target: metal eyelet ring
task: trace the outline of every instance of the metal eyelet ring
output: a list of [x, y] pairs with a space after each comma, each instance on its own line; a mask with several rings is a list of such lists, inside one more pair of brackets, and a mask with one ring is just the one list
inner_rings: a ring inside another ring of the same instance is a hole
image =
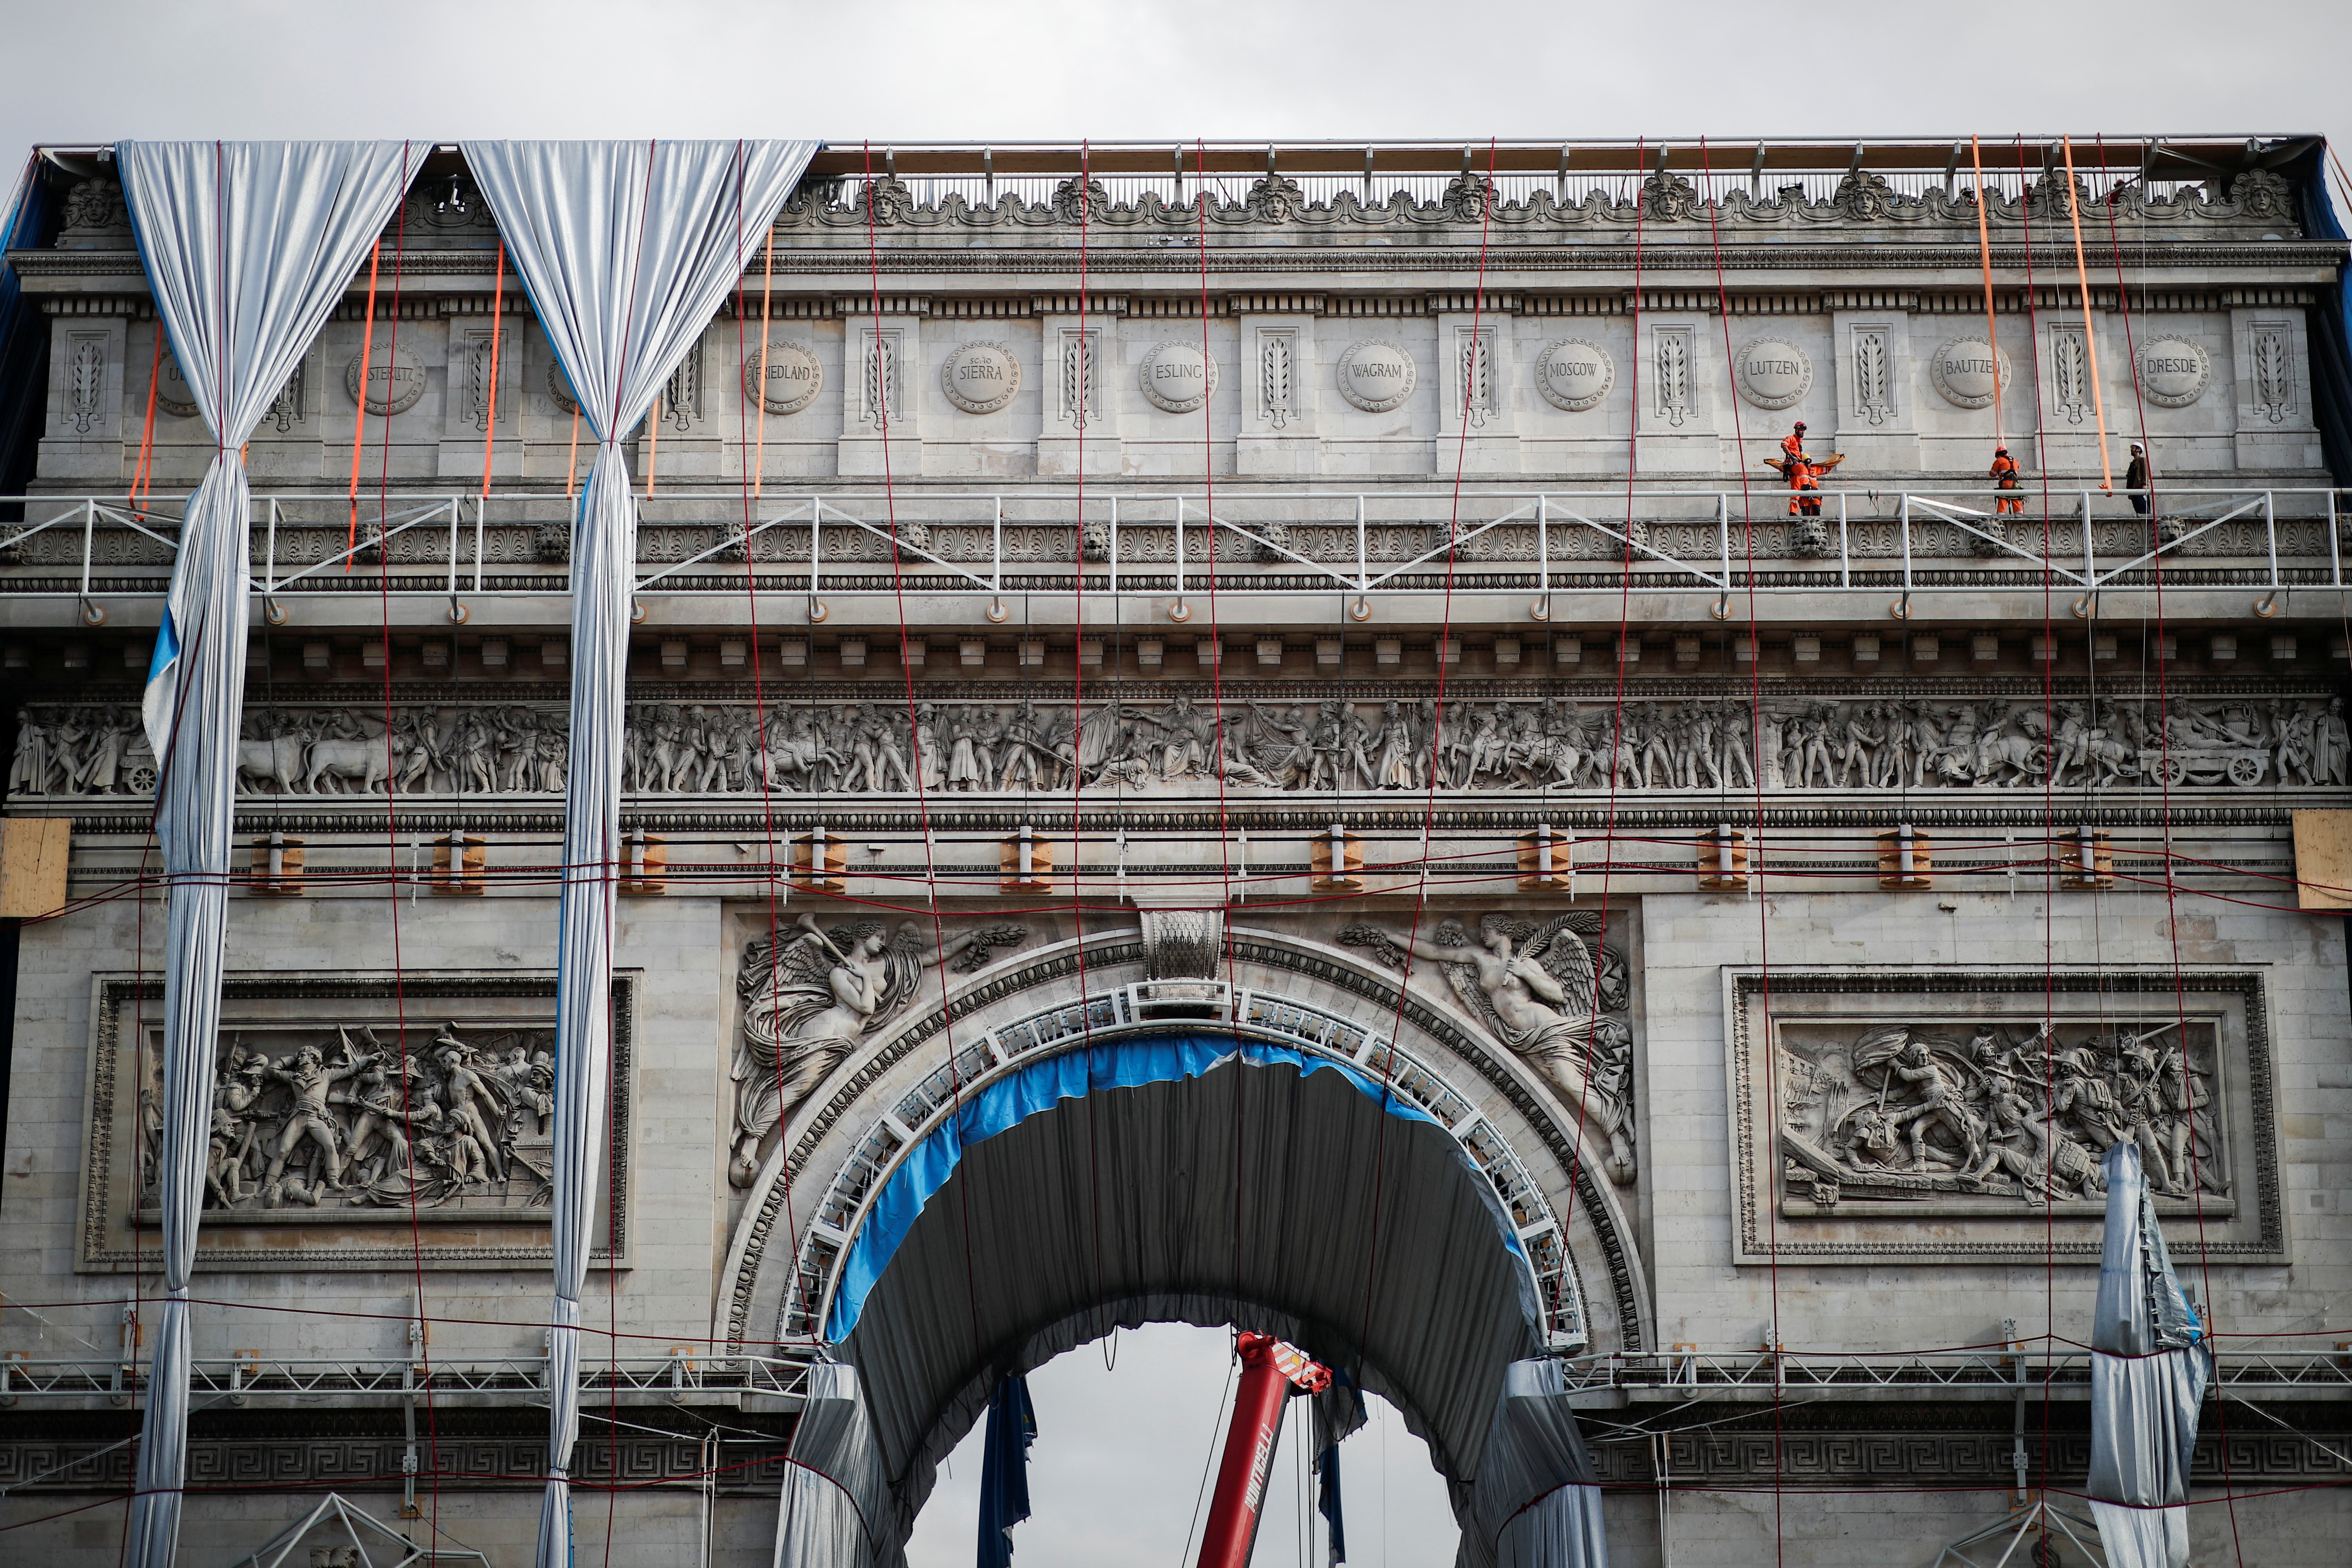
[[1551, 609], [1548, 600], [1539, 598], [1530, 603], [1528, 613], [1531, 619], [1538, 621], [1547, 621], [1550, 618]]
[[104, 625], [109, 617], [103, 607], [91, 601], [83, 600], [80, 610], [80, 619], [84, 625], [94, 627]]
[[2086, 619], [2092, 618], [2095, 607], [2090, 595], [2086, 595], [2078, 597], [2073, 601], [2070, 607], [2074, 617]]
[[823, 600], [812, 598], [809, 602], [807, 614], [810, 624], [818, 624], [827, 620], [830, 613], [829, 607]]
[[1373, 610], [1367, 598], [1360, 597], [1349, 605], [1348, 612], [1350, 619], [1359, 622], [1367, 622], [1372, 618]]
[[1182, 600], [1177, 600], [1171, 604], [1168, 610], [1168, 616], [1171, 620], [1181, 624], [1189, 621], [1192, 613], [1188, 603]]
[[987, 619], [992, 623], [1001, 624], [1009, 619], [1010, 608], [1000, 600], [993, 600], [985, 612]]
[[281, 626], [287, 624], [290, 617], [289, 610], [276, 598], [265, 596], [263, 603], [264, 620], [272, 626]]
[[1718, 598], [1710, 607], [1710, 616], [1719, 621], [1727, 620], [1731, 613], [1731, 605], [1728, 595], [1727, 595]]
[[2274, 617], [2281, 609], [2274, 593], [2256, 602], [2252, 608], [2257, 616], [2264, 619]]
[[447, 619], [454, 625], [466, 625], [470, 619], [470, 608], [459, 601], [452, 600], [447, 615]]
[[641, 624], [646, 620], [649, 613], [641, 601], [633, 598], [631, 602], [630, 617], [633, 624]]
[[1912, 614], [1907, 595], [1890, 604], [1890, 614], [1892, 617], [1900, 620], [1907, 620]]

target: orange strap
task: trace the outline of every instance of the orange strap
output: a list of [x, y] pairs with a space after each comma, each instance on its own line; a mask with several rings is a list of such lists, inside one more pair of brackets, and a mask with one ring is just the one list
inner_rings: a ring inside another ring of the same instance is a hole
[[2070, 138], [2061, 138], [2068, 180], [2067, 205], [2073, 223], [2073, 236], [2078, 272], [2078, 282], [2103, 478], [2101, 489], [2113, 491], [2113, 476], [2106, 443], [2102, 387], [2093, 314], [2093, 300], [2089, 290], [2075, 189], [2075, 174]]
[[163, 341], [166, 333], [160, 316], [156, 320], [155, 341], [140, 449], [128, 498], [134, 510], [141, 505], [142, 485], [152, 486], [152, 468], [155, 414]]
[[1994, 389], [1992, 401], [1997, 448], [2005, 446], [2001, 407], [2000, 357], [1995, 323], [1995, 300], [1990, 258], [1988, 202], [1979, 138], [1970, 136], [1977, 182], [1977, 210], [1989, 349]]
[[575, 494], [577, 479], [576, 472], [577, 438], [581, 421], [581, 412], [576, 401], [572, 416], [570, 441], [567, 458], [567, 500]]
[[649, 448], [647, 461], [646, 495], [650, 499], [656, 492], [658, 450], [659, 432], [663, 418], [663, 405], [667, 385], [666, 381], [656, 395], [649, 419]]
[[487, 502], [491, 484], [493, 450], [499, 370], [500, 331], [503, 300], [503, 237], [499, 240], [492, 300], [493, 321], [489, 350], [488, 380], [481, 499]]
[[760, 497], [764, 468], [764, 428], [766, 415], [768, 374], [767, 357], [771, 351], [771, 315], [774, 234], [772, 225], [763, 246], [762, 325], [761, 346], [759, 362], [760, 374], [756, 426], [755, 464], [753, 469], [752, 495], [756, 500]]
[[[349, 492], [349, 515], [347, 528], [347, 552], [343, 570], [349, 574], [357, 547], [356, 521], [362, 446], [366, 415], [366, 393], [371, 367], [373, 325], [376, 301], [381, 241], [380, 234], [372, 247], [362, 348], [359, 364], [359, 393], [355, 421]], [[388, 376], [387, 397], [391, 395]]]

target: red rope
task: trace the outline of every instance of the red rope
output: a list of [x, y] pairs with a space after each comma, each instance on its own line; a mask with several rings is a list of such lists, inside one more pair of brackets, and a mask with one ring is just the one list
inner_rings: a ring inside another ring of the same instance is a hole
[[[941, 1036], [947, 1055], [953, 1113], [960, 1123], [961, 1109], [961, 1070], [954, 1039], [942, 916], [939, 910], [936, 852], [929, 817], [912, 663], [906, 656], [911, 638], [905, 600], [903, 552], [897, 523], [889, 436], [893, 376], [881, 374], [882, 340], [875, 184], [870, 141], [864, 144], [865, 201], [869, 256], [869, 291], [877, 368], [877, 401], [893, 575], [893, 590], [899, 627], [901, 663], [913, 763], [912, 774], [925, 854], [925, 878], [940, 996]], [[975, 1366], [985, 1375], [970, 1215], [971, 1182], [967, 1178], [957, 1185]], [[820, 521], [812, 510], [813, 539]], [[813, 542], [812, 560], [819, 554]]]
[[[1759, 1003], [1767, 1018], [1771, 1007], [1769, 904], [1764, 881], [1763, 710], [1760, 688], [1761, 658], [1750, 658], [1752, 780], [1754, 784], [1756, 837], [1749, 866], [1758, 911]], [[1770, 1300], [1770, 1343], [1766, 1349], [1775, 1359], [1773, 1398], [1773, 1477], [1776, 1563], [1784, 1559], [1783, 1490], [1784, 1440], [1779, 1359], [1781, 1355], [1777, 1234], [1777, 1204], [1768, 1200], [1773, 1182], [1765, 1182]], [[1729, 397], [1743, 500], [1748, 632], [1751, 654], [1760, 653], [1756, 602], [1755, 536], [1749, 480], [1745, 460], [1739, 400], [1736, 393]], [[1730, 313], [1717, 219], [1719, 203], [1708, 202], [1713, 258], [1728, 372], [1738, 378], [1729, 325]], [[1778, 1106], [1774, 1050], [1764, 1050], [1766, 1103]], [[1707, 145], [1703, 135], [1699, 140], [1703, 178], [1712, 181]]]
[[[379, 597], [384, 728], [387, 856], [395, 871], [386, 881], [395, 1008], [396, 1074], [400, 1081], [404, 1133], [413, 1126], [404, 1005], [404, 970], [401, 932], [396, 796], [401, 759], [395, 752], [389, 592], [389, 542], [380, 545]], [[438, 1480], [436, 1411], [431, 1384], [429, 1333], [425, 1328], [424, 1275], [415, 1142], [405, 1135], [413, 1273], [419, 1335], [418, 1352], [428, 1381], [425, 1396], [432, 1529], [437, 1539]], [[390, 359], [396, 369], [398, 309], [404, 243], [404, 198], [395, 229], [394, 325]], [[400, 187], [404, 197], [408, 186], [411, 144], [404, 141]], [[453, 845], [451, 872], [462, 880], [462, 850]], [[357, 416], [362, 426], [365, 418], [366, 362], [362, 360], [362, 405]], [[383, 458], [388, 468], [390, 450], [388, 411]], [[388, 376], [385, 403], [389, 411], [394, 391]]]
[[[1466, 446], [1482, 356], [1481, 333], [1498, 142], [1490, 136], [1489, 161], [1481, 204], [1481, 235], [1467, 355], [1460, 358], [1463, 397], [1457, 437], [1456, 467], [1451, 492], [1434, 700], [1414, 903], [1398, 982], [1391, 1034], [1392, 1043], [1402, 1033], [1414, 952], [1426, 906], [1431, 847], [1447, 679], [1452, 604], [1454, 584], [1462, 485], [1466, 463]], [[1361, 1358], [1367, 1352], [1379, 1257], [1381, 1204], [1389, 1117], [1385, 1113], [1392, 1089], [1396, 1053], [1391, 1049], [1382, 1057], [1381, 1110], [1375, 1133], [1372, 1194], [1367, 1218], [1370, 1235], [1359, 1348], [1358, 1387], [1361, 1387]], [[1339, 862], [1340, 845], [1334, 844], [1334, 878], [1346, 870]]]
[[[2174, 829], [2168, 765], [2159, 768], [2161, 842], [2167, 915], [2166, 929], [2174, 984], [2178, 1047], [2182, 1055], [2183, 1098], [2193, 1103], [2182, 1112], [2188, 1121], [2189, 1185], [2195, 1210], [2206, 1318], [2210, 1321], [2216, 1310], [2198, 1146], [2192, 1074], [2189, 1071], [2184, 979], [2178, 923], [2178, 886], [2172, 846]], [[2117, 301], [2125, 328], [2127, 358], [2131, 366], [2141, 450], [2147, 472], [2146, 481], [2159, 650], [2163, 633], [2163, 541], [2157, 473], [2149, 450], [2145, 395], [2111, 192], [2106, 204], [2112, 258], [2117, 281]], [[2217, 1401], [2218, 1448], [2225, 1496], [2232, 1485], [2225, 1402]], [[2168, 764], [2169, 707], [2165, 689], [2168, 661], [2158, 658], [2158, 717], [2164, 735], [2165, 762]], [[2233, 1500], [2228, 1510], [2236, 1560], [2242, 1568], [2245, 1558]], [[2106, 166], [2103, 133], [2097, 141], [2102, 168]], [[2087, 322], [2091, 300], [2083, 301]]]

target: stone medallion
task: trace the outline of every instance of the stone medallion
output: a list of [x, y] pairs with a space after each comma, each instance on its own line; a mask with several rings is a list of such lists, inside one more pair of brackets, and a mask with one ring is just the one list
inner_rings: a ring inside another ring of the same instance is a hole
[[2208, 385], [2210, 374], [2210, 357], [2201, 344], [2179, 337], [2164, 337], [2148, 342], [2140, 350], [2142, 387], [2148, 401], [2166, 407], [2183, 407], [2197, 402]]
[[183, 418], [195, 416], [199, 411], [195, 396], [178, 366], [175, 354], [167, 352], [162, 359], [155, 388], [156, 405], [168, 414]]
[[1590, 410], [1604, 399], [1613, 385], [1614, 369], [1612, 358], [1601, 347], [1582, 340], [1568, 339], [1550, 343], [1538, 358], [1535, 375], [1539, 392], [1554, 406], [1570, 413]]
[[765, 355], [765, 376], [761, 376], [762, 356], [756, 350], [746, 357], [743, 371], [744, 396], [759, 400], [768, 414], [786, 416], [807, 407], [823, 389], [822, 363], [809, 348], [796, 342], [780, 341], [769, 343]]
[[1156, 407], [1170, 413], [1189, 413], [1200, 410], [1217, 387], [1218, 371], [1214, 360], [1206, 356], [1198, 344], [1169, 340], [1157, 344], [1145, 353], [1139, 363], [1139, 384], [1145, 395]]
[[1932, 382], [1939, 395], [1958, 408], [1979, 409], [1991, 405], [1995, 394], [1996, 365], [2000, 387], [2012, 385], [2011, 363], [2005, 352], [1998, 354], [1980, 338], [1958, 337], [1947, 341], [1935, 351], [1930, 365]]
[[551, 361], [548, 366], [546, 377], [547, 389], [552, 400], [565, 415], [575, 415], [579, 412], [578, 404], [572, 395], [568, 379], [560, 364]]
[[993, 414], [1004, 408], [1018, 392], [1021, 381], [1021, 363], [1010, 347], [995, 342], [970, 342], [958, 346], [947, 355], [940, 371], [943, 393], [952, 404], [964, 412], [980, 415]]
[[1410, 353], [1399, 345], [1382, 340], [1368, 339], [1353, 343], [1339, 358], [1337, 373], [1339, 389], [1353, 406], [1369, 413], [1385, 413], [1401, 406], [1411, 395], [1417, 382], [1417, 365]]
[[1756, 406], [1769, 410], [1786, 409], [1801, 401], [1811, 388], [1814, 373], [1810, 358], [1801, 349], [1782, 340], [1767, 338], [1752, 341], [1739, 350], [1735, 358], [1735, 377], [1741, 395]]
[[[406, 348], [395, 349], [388, 344], [373, 348], [368, 354], [365, 407], [369, 414], [378, 416], [404, 414], [422, 398], [425, 388], [425, 372], [419, 359]], [[348, 395], [360, 401], [362, 372], [361, 357], [355, 353], [347, 365], [344, 380]]]

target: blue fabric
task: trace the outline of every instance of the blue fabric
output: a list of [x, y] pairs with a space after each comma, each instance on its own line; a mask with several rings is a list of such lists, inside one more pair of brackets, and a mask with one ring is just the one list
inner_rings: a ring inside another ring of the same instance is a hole
[[978, 1568], [1010, 1568], [1013, 1552], [1011, 1528], [1030, 1517], [1031, 1509], [1026, 1473], [1027, 1453], [1036, 1435], [1034, 1414], [1024, 1375], [1004, 1377], [992, 1395], [986, 1420], [978, 1530]]
[[[854, 1330], [866, 1300], [930, 1198], [946, 1184], [968, 1148], [1068, 1100], [1098, 1089], [1127, 1088], [1197, 1079], [1238, 1054], [1248, 1066], [1290, 1066], [1303, 1076], [1331, 1071], [1400, 1120], [1439, 1125], [1433, 1119], [1359, 1068], [1284, 1046], [1202, 1033], [1121, 1039], [1084, 1051], [1066, 1052], [1023, 1066], [971, 1094], [961, 1108], [912, 1149], [887, 1180], [849, 1247], [826, 1326], [826, 1339], [838, 1344]], [[1514, 1255], [1524, 1255], [1518, 1238], [1506, 1229], [1502, 1239]]]
[[[2324, 457], [2336, 485], [2352, 485], [2352, 288], [2347, 288], [2346, 267], [2339, 266], [2336, 279], [2309, 317], [2315, 423], [2320, 430]], [[2333, 207], [2326, 187], [2328, 153], [2324, 145], [2313, 159], [2300, 186], [2305, 233], [2320, 238], [2344, 240], [2347, 236]]]
[[[34, 475], [46, 409], [46, 374], [50, 323], [24, 295], [18, 275], [0, 258], [0, 494], [21, 494]], [[23, 165], [9, 209], [0, 218], [0, 252], [44, 247], [51, 242], [58, 225], [63, 195], [57, 181], [48, 176], [36, 153]], [[22, 521], [22, 507], [0, 508], [0, 521]]]
[[1328, 1545], [1328, 1563], [1335, 1565], [1346, 1561], [1343, 1521], [1339, 1444], [1333, 1443], [1325, 1448], [1318, 1462], [1319, 1480], [1318, 1510], [1327, 1522]]

